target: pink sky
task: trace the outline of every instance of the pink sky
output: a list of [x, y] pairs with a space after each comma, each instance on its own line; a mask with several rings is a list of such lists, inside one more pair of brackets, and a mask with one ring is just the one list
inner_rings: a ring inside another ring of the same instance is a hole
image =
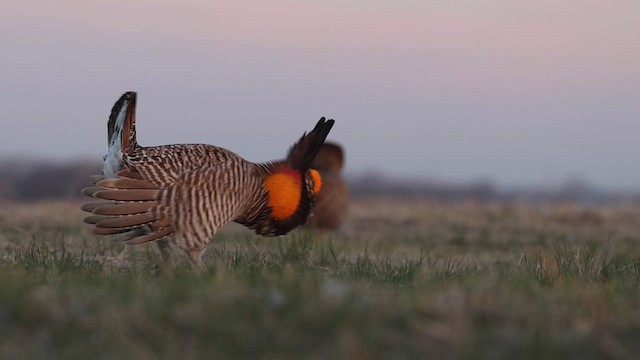
[[184, 1], [178, 6], [168, 1], [66, 1], [4, 4], [0, 18], [0, 43], [3, 47], [0, 100], [3, 110], [0, 155], [44, 155], [58, 158], [99, 157], [104, 150], [104, 124], [112, 102], [126, 89], [140, 91], [139, 135], [144, 143], [204, 142], [227, 147], [254, 161], [282, 156], [292, 141], [322, 116], [336, 117], [337, 124], [331, 136], [347, 146], [350, 170], [377, 169], [404, 176], [433, 176], [454, 182], [487, 177], [505, 184], [536, 184], [557, 182], [581, 175], [601, 186], [640, 189], [640, 168], [636, 159], [640, 151], [637, 139], [640, 132], [640, 1], [573, 0], [516, 2], [507, 0], [449, 1], [266, 1]]

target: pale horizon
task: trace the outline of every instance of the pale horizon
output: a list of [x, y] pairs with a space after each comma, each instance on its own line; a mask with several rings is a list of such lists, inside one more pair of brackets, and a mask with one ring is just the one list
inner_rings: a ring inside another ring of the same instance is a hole
[[138, 135], [140, 144], [205, 143], [225, 147], [254, 162], [278, 159], [303, 132], [310, 130], [321, 115], [337, 121], [329, 138], [346, 147], [348, 169], [353, 174], [373, 169], [395, 177], [426, 177], [458, 183], [487, 178], [502, 186], [543, 186], [581, 178], [596, 186], [616, 190], [640, 190], [640, 101], [640, 3], [633, 1], [564, 0], [517, 4], [506, 0], [462, 1], [268, 1], [256, 3], [186, 1], [177, 6], [167, 1], [118, 1], [103, 3], [64, 1], [30, 4], [24, 1], [4, 5], [0, 18], [0, 41], [2, 45], [0, 95], [1, 106], [0, 157], [21, 156], [59, 159], [100, 159], [106, 148], [106, 121], [113, 102], [126, 90], [138, 91]]

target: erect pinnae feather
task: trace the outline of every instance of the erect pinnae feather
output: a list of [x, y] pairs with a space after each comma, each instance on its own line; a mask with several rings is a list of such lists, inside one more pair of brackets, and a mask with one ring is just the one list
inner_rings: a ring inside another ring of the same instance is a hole
[[307, 134], [305, 133], [291, 148], [287, 157], [287, 160], [292, 168], [302, 171], [306, 171], [315, 157], [321, 146], [324, 142], [334, 124], [334, 120], [326, 120], [323, 116], [317, 123], [313, 130]]

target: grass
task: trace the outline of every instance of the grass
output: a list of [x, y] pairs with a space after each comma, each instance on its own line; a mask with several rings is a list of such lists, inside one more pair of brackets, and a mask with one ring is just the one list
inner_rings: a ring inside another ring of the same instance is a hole
[[640, 351], [640, 253], [638, 246], [640, 226], [635, 207], [595, 208], [590, 216], [583, 216], [585, 208], [566, 209], [551, 205], [441, 204], [362, 199], [352, 205], [352, 218], [343, 233], [322, 235], [301, 231], [276, 239], [258, 238], [234, 226], [218, 234], [206, 253], [207, 271], [198, 274], [181, 256], [175, 269], [159, 266], [159, 255], [152, 246], [139, 247], [131, 261], [123, 266], [108, 260], [120, 249], [107, 240], [90, 235], [74, 205], [55, 204], [19, 205], [0, 217], [0, 358], [185, 358], [432, 358], [495, 359], [635, 358]]

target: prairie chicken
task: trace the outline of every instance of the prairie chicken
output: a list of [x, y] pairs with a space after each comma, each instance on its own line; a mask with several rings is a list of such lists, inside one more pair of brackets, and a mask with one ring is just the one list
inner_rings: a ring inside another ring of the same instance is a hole
[[341, 147], [337, 144], [327, 142], [322, 145], [316, 157], [311, 166], [320, 173], [322, 180], [322, 187], [316, 197], [313, 214], [309, 219], [308, 226], [323, 230], [336, 230], [340, 228], [346, 219], [348, 207], [348, 191], [346, 183], [342, 176], [342, 172], [344, 167], [344, 153]]
[[93, 232], [100, 235], [113, 235], [113, 240], [133, 245], [155, 241], [166, 262], [170, 255], [170, 242], [186, 252], [196, 266], [203, 267], [201, 256], [213, 235], [226, 223], [234, 221], [244, 225], [263, 236], [282, 235], [305, 223], [314, 205], [314, 199], [321, 187], [321, 178], [318, 172], [309, 168], [335, 121], [321, 118], [311, 132], [305, 134], [290, 148], [286, 159], [265, 163], [252, 163], [226, 149], [204, 144], [186, 144], [142, 147], [137, 144], [135, 126], [136, 92], [127, 92], [115, 103], [108, 121], [108, 152], [104, 159], [103, 174], [92, 176], [91, 181], [97, 186], [84, 189], [83, 193], [103, 201], [83, 205], [82, 210], [93, 213], [83, 221], [95, 225]]

